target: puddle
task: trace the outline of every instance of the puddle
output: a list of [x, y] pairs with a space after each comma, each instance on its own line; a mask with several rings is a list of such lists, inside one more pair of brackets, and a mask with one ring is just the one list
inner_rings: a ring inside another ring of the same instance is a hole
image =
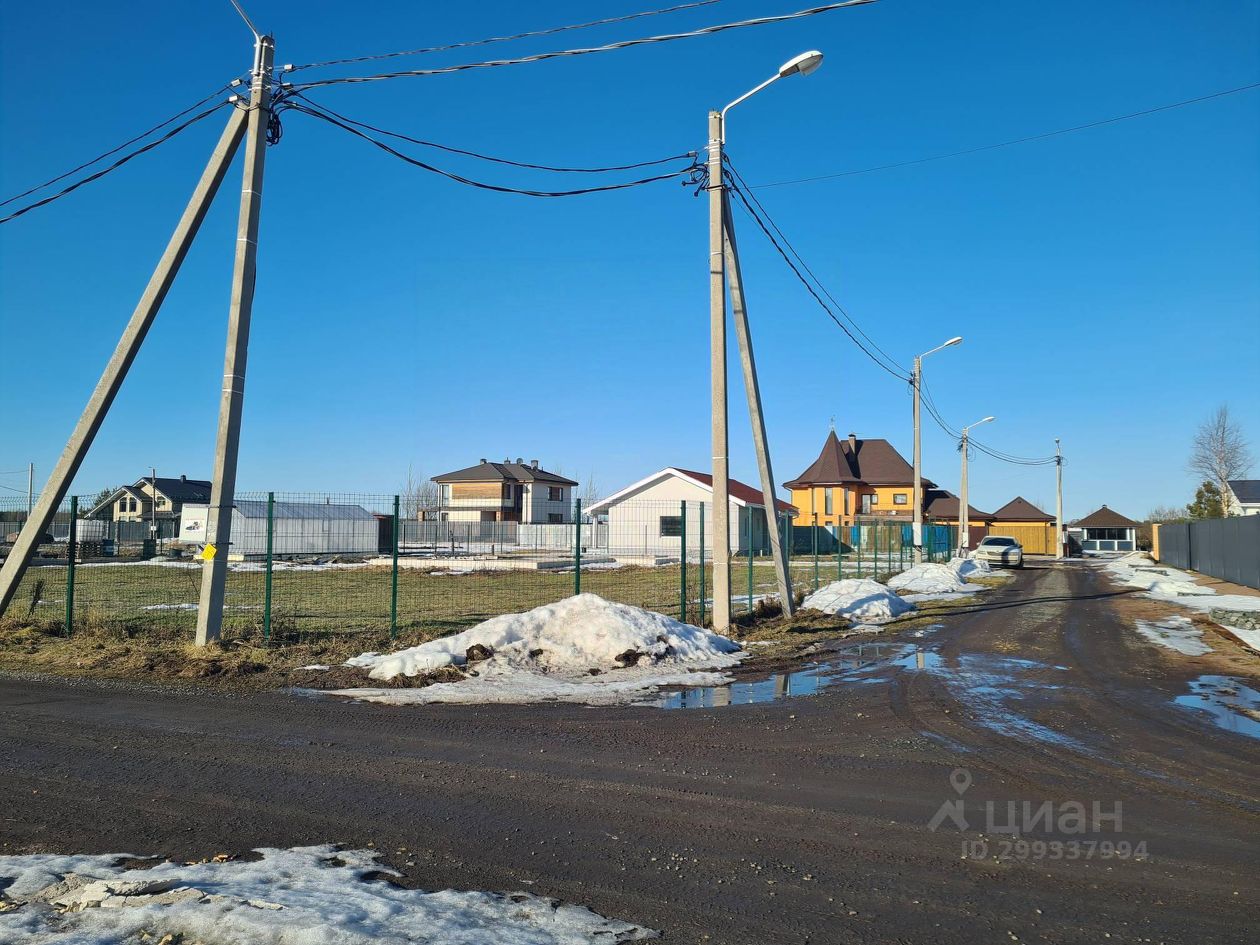
[[835, 685], [868, 685], [888, 682], [898, 672], [927, 672], [942, 679], [955, 697], [974, 711], [980, 724], [1002, 734], [1076, 746], [1076, 741], [1025, 717], [1011, 707], [1031, 692], [1054, 690], [1061, 686], [1027, 678], [1031, 672], [1044, 669], [1065, 670], [1062, 666], [1049, 667], [1035, 661], [984, 654], [961, 654], [948, 663], [936, 649], [903, 643], [871, 642], [837, 648], [828, 658], [793, 672], [774, 674], [762, 680], [738, 681], [724, 686], [691, 688], [666, 692], [648, 704], [665, 709], [687, 709], [763, 703], [816, 694]]
[[1189, 683], [1190, 693], [1177, 697], [1172, 701], [1178, 706], [1207, 713], [1217, 728], [1260, 739], [1260, 692], [1244, 684], [1235, 677], [1215, 675], [1203, 675]]

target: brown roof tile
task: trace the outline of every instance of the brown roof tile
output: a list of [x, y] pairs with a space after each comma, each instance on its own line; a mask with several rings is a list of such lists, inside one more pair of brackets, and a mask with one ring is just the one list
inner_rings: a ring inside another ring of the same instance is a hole
[[[746, 503], [760, 507], [764, 507], [764, 497], [761, 490], [734, 479], [728, 479], [728, 491], [730, 495]], [[679, 472], [698, 481], [711, 488], [713, 483], [712, 474], [685, 469], [678, 467], [672, 467]], [[776, 497], [776, 503], [779, 511], [797, 511], [790, 503]]]
[[484, 462], [475, 466], [434, 476], [432, 481], [441, 483], [446, 482], [503, 481], [526, 482], [535, 481], [576, 486], [577, 482], [554, 473], [522, 463], [502, 463]]
[[1121, 528], [1138, 527], [1139, 523], [1133, 521], [1109, 508], [1104, 503], [1102, 507], [1084, 518], [1072, 523], [1073, 527], [1088, 528]]
[[1017, 497], [994, 512], [992, 516], [994, 521], [1019, 522], [1054, 522], [1054, 516], [1047, 514], [1023, 498]]
[[[786, 488], [863, 483], [873, 485], [910, 485], [913, 481], [913, 468], [886, 439], [859, 439], [853, 436], [842, 441], [831, 431], [816, 461], [795, 479], [784, 484]], [[924, 478], [925, 489], [935, 484]]]
[[[925, 493], [925, 512], [929, 517], [958, 520], [961, 501], [959, 497], [945, 490], [930, 490]], [[977, 510], [974, 506], [968, 504], [968, 520], [974, 524], [994, 518], [993, 514]]]

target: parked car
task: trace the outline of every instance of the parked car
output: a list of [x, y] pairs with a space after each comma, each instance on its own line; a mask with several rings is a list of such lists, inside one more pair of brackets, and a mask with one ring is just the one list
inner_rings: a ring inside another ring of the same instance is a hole
[[1017, 568], [1023, 568], [1023, 549], [1021, 544], [1014, 538], [1002, 536], [986, 536], [979, 544], [975, 551], [975, 558], [994, 564], [1005, 565]]

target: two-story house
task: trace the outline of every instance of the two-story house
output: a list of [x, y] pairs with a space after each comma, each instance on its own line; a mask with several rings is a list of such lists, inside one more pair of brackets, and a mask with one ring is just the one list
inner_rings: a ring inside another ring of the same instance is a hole
[[[795, 526], [840, 526], [853, 524], [857, 516], [883, 516], [913, 519], [913, 468], [886, 439], [860, 439], [851, 432], [845, 440], [838, 439], [833, 429], [829, 434], [816, 461], [796, 478], [783, 485], [791, 492], [791, 503], [797, 511], [794, 521]], [[925, 499], [936, 484], [924, 477], [922, 483]]]
[[188, 479], [184, 474], [177, 478], [143, 477], [132, 484], [119, 487], [89, 511], [89, 517], [120, 522], [147, 522], [153, 520], [178, 520], [185, 503], [209, 503], [212, 485], [210, 481]]
[[448, 521], [515, 522], [525, 524], [561, 524], [572, 522], [572, 490], [577, 482], [541, 468], [537, 459], [527, 464], [519, 458], [514, 462], [506, 459], [499, 464], [482, 458], [478, 465], [436, 476], [432, 479], [439, 487], [440, 520]]

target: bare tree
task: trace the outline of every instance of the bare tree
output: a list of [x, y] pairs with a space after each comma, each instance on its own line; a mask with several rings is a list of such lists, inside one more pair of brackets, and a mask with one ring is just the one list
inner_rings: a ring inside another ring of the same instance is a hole
[[1195, 435], [1188, 465], [1189, 471], [1214, 484], [1220, 493], [1225, 514], [1229, 515], [1229, 480], [1243, 477], [1250, 468], [1252, 461], [1249, 445], [1243, 435], [1239, 424], [1232, 419], [1227, 405], [1221, 405], [1210, 418], [1201, 425]]
[[400, 512], [403, 518], [412, 520], [419, 519], [422, 511], [437, 508], [438, 486], [422, 472], [417, 472], [409, 463], [405, 486], [400, 496]]
[[1156, 506], [1149, 511], [1145, 519], [1146, 522], [1157, 523], [1172, 523], [1185, 521], [1188, 517], [1187, 507], [1183, 506], [1178, 507], [1166, 506]]
[[601, 497], [594, 472], [592, 471], [588, 476], [581, 495], [581, 499], [584, 509], [598, 501]]

